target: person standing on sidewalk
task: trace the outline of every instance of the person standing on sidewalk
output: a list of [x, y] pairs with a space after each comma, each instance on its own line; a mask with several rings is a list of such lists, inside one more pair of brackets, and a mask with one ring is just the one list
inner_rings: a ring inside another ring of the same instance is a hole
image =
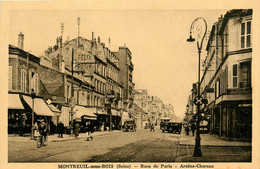
[[92, 138], [91, 134], [93, 131], [93, 127], [90, 122], [86, 122], [86, 131], [87, 137], [86, 141], [93, 140], [93, 136]]
[[76, 138], [78, 138], [80, 130], [80, 124], [78, 123], [77, 122], [74, 126], [74, 134]]
[[187, 124], [185, 128], [186, 134], [187, 135], [189, 135], [190, 127], [189, 129], [189, 124]]
[[153, 131], [155, 132], [154, 125], [152, 122], [151, 125], [150, 132]]
[[192, 134], [194, 137], [195, 131], [195, 124], [193, 122], [191, 125]]
[[64, 129], [64, 125], [61, 121], [57, 126], [58, 136], [59, 138], [63, 138]]

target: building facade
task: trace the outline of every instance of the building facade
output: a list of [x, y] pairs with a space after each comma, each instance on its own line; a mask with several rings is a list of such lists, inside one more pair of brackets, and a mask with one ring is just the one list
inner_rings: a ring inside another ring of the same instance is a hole
[[208, 100], [208, 104], [202, 105], [202, 113], [209, 115], [210, 133], [217, 135], [222, 138], [236, 140], [251, 140], [252, 136], [252, 87], [251, 83], [252, 77], [251, 71], [252, 53], [252, 47], [251, 36], [252, 32], [251, 28], [252, 22], [252, 10], [232, 10], [227, 12], [224, 17], [221, 16], [217, 22], [212, 27], [207, 47], [207, 55], [205, 61], [205, 69], [201, 81], [203, 98]]

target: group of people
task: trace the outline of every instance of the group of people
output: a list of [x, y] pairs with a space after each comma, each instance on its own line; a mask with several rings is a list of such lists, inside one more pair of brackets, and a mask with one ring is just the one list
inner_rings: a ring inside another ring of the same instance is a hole
[[187, 135], [189, 135], [190, 129], [192, 132], [192, 136], [196, 135], [195, 134], [195, 131], [196, 127], [194, 123], [191, 123], [191, 125], [187, 124], [184, 126], [186, 134]]
[[[83, 124], [83, 126], [78, 123], [75, 123], [73, 127], [73, 133], [76, 139], [77, 137], [78, 139], [79, 134], [81, 130], [85, 131], [87, 136], [86, 138], [86, 142], [87, 141], [93, 140], [93, 136], [91, 135], [94, 131], [94, 128], [88, 120], [84, 126]], [[46, 139], [48, 131], [48, 126], [44, 119], [38, 119], [34, 125], [34, 136], [36, 137], [40, 137], [41, 139], [41, 143], [43, 143], [43, 139]], [[65, 131], [65, 127], [63, 123], [61, 122], [60, 121], [57, 125], [57, 130], [58, 136], [59, 138], [63, 138], [63, 135]]]
[[[94, 132], [94, 127], [95, 126], [91, 125], [90, 121], [87, 121], [85, 125], [79, 125], [81, 124], [76, 122], [73, 127], [73, 133], [76, 138], [80, 137], [79, 136], [80, 131], [82, 130], [86, 132], [87, 138], [86, 136], [86, 141], [94, 140], [92, 139], [94, 138], [90, 135]], [[58, 124], [57, 128], [59, 125], [61, 130], [58, 131], [63, 132], [64, 132], [64, 125], [60, 124], [60, 125]], [[62, 134], [60, 134], [58, 135], [62, 137]]]

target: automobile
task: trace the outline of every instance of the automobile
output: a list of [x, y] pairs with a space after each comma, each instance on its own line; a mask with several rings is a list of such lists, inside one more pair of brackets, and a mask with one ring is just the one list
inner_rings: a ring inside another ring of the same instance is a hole
[[126, 120], [124, 123], [124, 131], [128, 132], [131, 131], [135, 132], [136, 130], [136, 125], [135, 120]]
[[166, 117], [162, 117], [161, 119], [160, 126], [161, 131], [164, 127], [164, 125], [170, 122], [170, 118]]
[[181, 134], [182, 127], [182, 123], [178, 122], [170, 122], [168, 123], [163, 127], [162, 132], [167, 131], [169, 133], [176, 133]]

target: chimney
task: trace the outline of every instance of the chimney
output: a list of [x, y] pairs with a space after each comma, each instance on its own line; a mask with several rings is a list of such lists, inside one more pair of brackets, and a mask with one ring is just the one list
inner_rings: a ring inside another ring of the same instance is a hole
[[100, 43], [100, 36], [98, 36], [98, 43]]
[[19, 48], [23, 50], [24, 48], [24, 33], [23, 35], [21, 31], [20, 34], [18, 36], [18, 48]]
[[92, 32], [92, 40], [94, 40], [94, 32]]

